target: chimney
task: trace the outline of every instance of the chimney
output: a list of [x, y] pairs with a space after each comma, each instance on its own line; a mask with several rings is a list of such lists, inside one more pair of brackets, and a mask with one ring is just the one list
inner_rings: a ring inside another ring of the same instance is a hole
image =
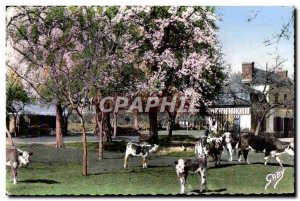
[[277, 76], [278, 75], [280, 79], [285, 80], [288, 78], [288, 71], [286, 70], [282, 70], [282, 68], [278, 68], [278, 70], [276, 72]]
[[251, 82], [253, 77], [254, 69], [254, 62], [250, 63], [242, 63], [242, 81], [245, 82]]

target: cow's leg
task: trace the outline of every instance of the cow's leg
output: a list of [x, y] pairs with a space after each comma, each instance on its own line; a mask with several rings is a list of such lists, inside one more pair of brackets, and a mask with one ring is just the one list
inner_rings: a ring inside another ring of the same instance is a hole
[[124, 168], [125, 170], [128, 166], [128, 159], [130, 155], [126, 153], [124, 159]]
[[185, 190], [185, 186], [187, 175], [181, 175], [179, 176], [180, 184], [180, 193], [183, 194]]
[[239, 165], [242, 159], [242, 150], [239, 150], [238, 153], [238, 163]]
[[279, 157], [280, 156], [275, 156], [276, 161], [277, 161], [282, 168], [283, 168], [283, 166]]
[[264, 165], [267, 165], [268, 159], [270, 155], [271, 154], [267, 151], [265, 151], [265, 158], [264, 156], [265, 161]]
[[220, 165], [220, 162], [222, 153], [223, 152], [217, 154], [217, 165]]
[[268, 160], [269, 156], [265, 156], [267, 157], [264, 157], [265, 161], [264, 165], [267, 165]]
[[144, 160], [145, 168], [149, 168], [147, 166], [147, 158], [145, 156]]
[[[224, 151], [221, 151], [220, 154], [221, 159], [223, 155], [223, 153]], [[224, 150], [224, 146], [223, 149]]]
[[17, 174], [17, 168], [14, 168], [12, 165], [11, 168], [11, 176], [12, 182], [13, 184], [17, 184], [17, 178], [16, 180]]
[[201, 168], [199, 173], [198, 171], [200, 178], [201, 176], [200, 187], [200, 192], [206, 191], [207, 189], [206, 174], [206, 168], [202, 168]]
[[232, 159], [232, 148], [231, 144], [228, 144], [227, 146], [227, 150], [229, 157], [228, 161], [230, 161], [231, 163]]
[[218, 166], [218, 159], [219, 161], [218, 153], [216, 152], [212, 155], [214, 155], [215, 165], [216, 166]]
[[146, 159], [146, 157], [142, 157], [142, 160], [143, 168], [147, 168]]
[[248, 154], [249, 150], [243, 150], [243, 155], [245, 160], [247, 164], [250, 164], [248, 157]]

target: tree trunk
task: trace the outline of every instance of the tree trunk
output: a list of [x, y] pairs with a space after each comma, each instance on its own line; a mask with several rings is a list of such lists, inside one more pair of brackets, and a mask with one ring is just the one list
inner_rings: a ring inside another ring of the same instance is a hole
[[15, 132], [16, 136], [20, 134], [20, 116], [18, 113], [16, 116], [16, 134]]
[[99, 102], [97, 102], [95, 103], [96, 113], [96, 124], [97, 126], [96, 131], [98, 135], [99, 139], [98, 144], [98, 160], [102, 160], [103, 158], [103, 141], [102, 124], [102, 115], [103, 115], [99, 107]]
[[139, 131], [138, 115], [138, 110], [136, 109], [132, 112], [134, 112], [134, 129], [135, 131]]
[[112, 113], [114, 114], [114, 118], [113, 121], [114, 119], [113, 128], [113, 134], [115, 139], [117, 136], [117, 112]]
[[262, 120], [259, 119], [257, 123], [254, 135], [258, 135], [260, 130]]
[[13, 114], [14, 122], [14, 136], [16, 137], [18, 133], [16, 132], [18, 132], [17, 125], [17, 115], [15, 114]]
[[8, 115], [6, 115], [6, 127], [9, 132], [10, 130], [10, 116]]
[[169, 114], [168, 123], [168, 137], [171, 138], [172, 137], [172, 133], [174, 126], [175, 122], [176, 114], [168, 113]]
[[67, 115], [63, 115], [62, 118], [63, 116], [62, 129], [62, 136], [69, 134], [68, 133], [68, 120], [69, 116]]
[[265, 117], [268, 111], [267, 109], [266, 112], [265, 110], [259, 119], [258, 117], [258, 120], [255, 131], [254, 135], [258, 135], [260, 130], [261, 124]]
[[157, 120], [157, 107], [152, 107], [154, 108], [150, 108], [149, 113], [149, 121], [150, 127], [149, 134], [149, 138], [148, 142], [154, 144], [152, 143], [158, 144], [158, 137]]
[[61, 122], [62, 124], [62, 108], [60, 104], [58, 102], [56, 105], [56, 148], [61, 148], [63, 146], [62, 129]]
[[86, 135], [85, 124], [82, 113], [79, 115], [80, 117], [82, 132], [82, 143], [83, 147], [82, 164], [82, 174], [83, 176], [87, 176], [87, 150]]
[[[107, 142], [111, 141], [111, 132], [112, 128], [111, 130], [110, 117], [110, 113], [108, 112], [102, 112], [103, 116], [102, 114], [102, 130], [103, 138], [103, 142]], [[109, 103], [108, 105], [107, 103], [103, 106], [107, 109], [109, 107]]]

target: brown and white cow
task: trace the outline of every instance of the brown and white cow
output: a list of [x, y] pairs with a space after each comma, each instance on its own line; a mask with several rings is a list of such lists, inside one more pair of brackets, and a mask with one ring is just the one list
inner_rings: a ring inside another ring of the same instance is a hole
[[11, 169], [11, 177], [13, 184], [16, 184], [17, 182], [17, 178], [16, 180], [18, 169], [23, 165], [25, 166], [29, 165], [30, 162], [29, 157], [34, 153], [21, 150], [14, 147], [10, 148], [12, 149], [7, 149], [6, 152], [6, 166], [9, 166]]
[[185, 189], [185, 185], [187, 180], [187, 177], [189, 173], [198, 173], [200, 177], [200, 192], [202, 192], [207, 189], [207, 181], [206, 177], [207, 165], [207, 158], [205, 157], [199, 157], [199, 158], [183, 160], [185, 159], [179, 159], [179, 160], [175, 162], [176, 168], [176, 173], [179, 179], [180, 183], [180, 193], [184, 193]]
[[124, 160], [124, 168], [126, 169], [128, 166], [128, 160], [129, 156], [139, 156], [143, 158], [142, 162], [143, 168], [147, 168], [147, 157], [148, 157], [150, 153], [157, 152], [158, 150], [159, 145], [153, 144], [155, 145], [145, 144], [138, 144], [129, 142], [126, 147], [126, 150]]
[[249, 150], [251, 149], [256, 151], [265, 152], [265, 165], [267, 165], [268, 159], [270, 156], [276, 159], [276, 160], [282, 168], [283, 166], [279, 157], [282, 153], [286, 153], [290, 155], [294, 155], [294, 147], [293, 143], [283, 142], [275, 138], [269, 138], [262, 136], [257, 136], [249, 134], [241, 134], [239, 141], [238, 148], [239, 146], [238, 159], [238, 163], [240, 163], [243, 154], [245, 160], [249, 165], [249, 161], [247, 157], [248, 155]]

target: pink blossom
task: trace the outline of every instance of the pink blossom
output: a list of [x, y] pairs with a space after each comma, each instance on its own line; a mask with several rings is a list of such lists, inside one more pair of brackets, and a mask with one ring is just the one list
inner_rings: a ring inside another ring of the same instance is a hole
[[58, 28], [53, 28], [51, 31], [51, 36], [56, 39], [60, 38], [63, 34], [62, 30]]

